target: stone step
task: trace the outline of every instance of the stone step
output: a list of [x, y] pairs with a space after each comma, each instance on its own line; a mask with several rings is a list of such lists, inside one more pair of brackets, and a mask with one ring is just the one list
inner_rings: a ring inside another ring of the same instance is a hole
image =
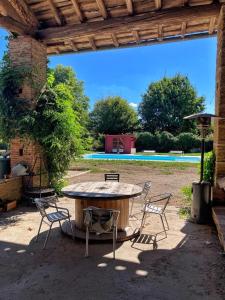
[[214, 208], [213, 206], [212, 213], [213, 219], [215, 223], [218, 233], [218, 235], [219, 239], [224, 251], [225, 251], [225, 206], [215, 206]]

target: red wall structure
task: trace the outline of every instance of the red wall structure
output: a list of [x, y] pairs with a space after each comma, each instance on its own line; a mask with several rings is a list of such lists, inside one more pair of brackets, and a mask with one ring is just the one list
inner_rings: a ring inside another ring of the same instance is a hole
[[105, 153], [114, 153], [127, 154], [131, 154], [133, 149], [135, 148], [135, 137], [132, 135], [106, 135], [105, 138]]

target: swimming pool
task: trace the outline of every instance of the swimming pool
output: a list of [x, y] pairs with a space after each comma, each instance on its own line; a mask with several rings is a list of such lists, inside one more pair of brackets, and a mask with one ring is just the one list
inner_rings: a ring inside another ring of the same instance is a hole
[[83, 155], [84, 159], [99, 160], [126, 160], [147, 161], [151, 161], [172, 162], [180, 162], [195, 163], [199, 163], [200, 161], [200, 157], [196, 156], [187, 156], [183, 155], [179, 156], [161, 155], [144, 155], [124, 154], [114, 154], [96, 153], [92, 153], [94, 154], [89, 154]]

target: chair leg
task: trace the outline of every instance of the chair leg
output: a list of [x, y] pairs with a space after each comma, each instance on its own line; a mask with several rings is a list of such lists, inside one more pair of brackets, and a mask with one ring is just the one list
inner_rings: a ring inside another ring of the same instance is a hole
[[87, 225], [86, 230], [86, 246], [85, 257], [88, 257], [89, 253], [89, 250], [88, 252], [89, 249], [88, 250], [89, 247], [89, 230]]
[[72, 223], [70, 219], [70, 217], [68, 217], [69, 222], [70, 224], [73, 241], [75, 238], [75, 234], [74, 229]]
[[39, 227], [37, 235], [35, 240], [37, 243], [39, 235], [41, 228], [43, 220], [43, 217], [42, 217]]
[[47, 243], [50, 233], [52, 226], [52, 222], [49, 229], [49, 230], [46, 237], [43, 249], [45, 249], [45, 248], [47, 244]]
[[167, 234], [166, 230], [163, 219], [162, 215], [160, 215], [161, 221], [163, 226], [164, 232], [167, 238]]
[[113, 259], [115, 259], [115, 251], [116, 237], [116, 227], [114, 227], [113, 230]]
[[142, 231], [145, 225], [145, 222], [147, 217], [147, 213], [145, 212], [144, 211], [143, 215], [140, 228], [140, 231]]
[[166, 222], [167, 228], [167, 230], [169, 230], [169, 226], [165, 213], [163, 214]]

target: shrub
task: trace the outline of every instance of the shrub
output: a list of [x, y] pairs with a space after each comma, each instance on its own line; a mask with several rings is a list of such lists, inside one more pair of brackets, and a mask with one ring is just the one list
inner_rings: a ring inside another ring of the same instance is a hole
[[152, 134], [148, 132], [141, 132], [143, 133], [138, 133], [136, 137], [136, 147], [138, 151], [145, 150], [155, 150], [158, 145], [158, 138], [157, 136]]
[[207, 153], [205, 157], [204, 164], [204, 170], [203, 179], [206, 181], [210, 182], [212, 184], [214, 183], [214, 179], [215, 163], [215, 154], [212, 150], [211, 152]]
[[94, 140], [92, 145], [92, 149], [95, 150], [100, 151], [104, 151], [105, 149], [105, 135], [103, 134], [99, 134]]
[[164, 131], [160, 133], [157, 133], [159, 144], [157, 150], [159, 152], [169, 152], [171, 150], [175, 150], [176, 148], [176, 140], [174, 136], [170, 133], [166, 131]]
[[181, 191], [183, 195], [183, 202], [182, 206], [179, 210], [179, 213], [180, 217], [185, 218], [185, 219], [189, 218], [191, 214], [191, 210], [192, 194], [192, 187], [190, 186], [185, 186], [183, 187], [182, 187]]
[[177, 140], [179, 141], [177, 141], [179, 149], [185, 152], [187, 152], [194, 148], [200, 148], [200, 141], [199, 137], [191, 133], [182, 133], [178, 135]]

